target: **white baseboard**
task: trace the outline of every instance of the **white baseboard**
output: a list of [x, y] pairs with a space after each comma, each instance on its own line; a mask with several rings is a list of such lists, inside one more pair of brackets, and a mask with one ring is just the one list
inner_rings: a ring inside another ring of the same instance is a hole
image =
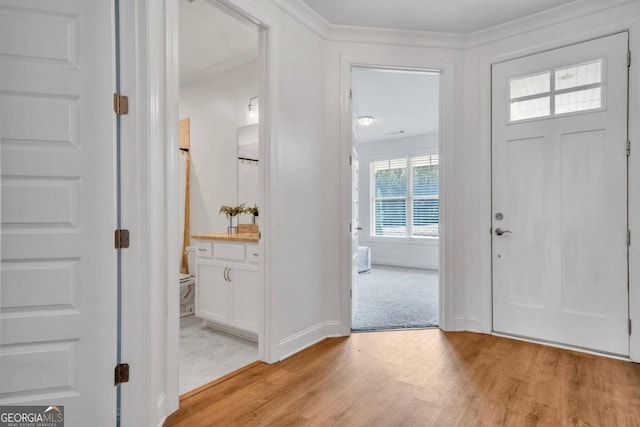
[[231, 327], [226, 325], [222, 325], [212, 321], [207, 320], [203, 320], [205, 326], [213, 329], [217, 330], [249, 340], [249, 341], [258, 342], [258, 334], [256, 333], [250, 332], [236, 328]]
[[317, 324], [281, 340], [279, 346], [279, 351], [280, 355], [279, 360], [283, 360], [327, 338], [343, 336], [342, 331], [342, 322], [336, 321], [328, 321]]
[[393, 259], [386, 259], [372, 258], [372, 267], [375, 265], [396, 267], [415, 268], [422, 269], [439, 270], [439, 265], [435, 264], [427, 263], [416, 263], [412, 262], [400, 261]]
[[489, 333], [484, 330], [481, 319], [464, 316], [454, 316], [454, 331], [465, 331], [481, 333]]
[[166, 402], [166, 392], [163, 391], [158, 397], [157, 400], [157, 410], [156, 419], [161, 420], [163, 424], [164, 422], [168, 415], [167, 413]]

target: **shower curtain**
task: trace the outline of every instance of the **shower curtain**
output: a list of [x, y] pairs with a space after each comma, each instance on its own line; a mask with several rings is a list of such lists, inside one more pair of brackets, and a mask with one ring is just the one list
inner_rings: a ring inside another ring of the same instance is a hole
[[188, 270], [188, 260], [186, 248], [189, 244], [190, 236], [190, 156], [188, 150], [181, 149], [180, 152], [181, 155], [179, 164], [180, 172], [180, 183], [179, 187], [180, 195], [180, 220], [181, 228], [183, 231], [180, 273], [185, 274], [189, 273]]

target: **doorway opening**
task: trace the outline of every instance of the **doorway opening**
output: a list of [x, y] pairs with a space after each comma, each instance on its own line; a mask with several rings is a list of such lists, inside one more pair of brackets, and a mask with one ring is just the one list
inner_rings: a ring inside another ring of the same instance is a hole
[[440, 228], [439, 196], [440, 192], [439, 159], [440, 131], [440, 73], [432, 71], [367, 67], [351, 67], [352, 153], [351, 157], [352, 177], [352, 229], [352, 284], [352, 331], [371, 331], [416, 328], [438, 327], [440, 316], [439, 240]]
[[181, 205], [180, 316], [179, 393], [184, 394], [258, 360], [258, 349], [261, 309], [261, 261], [259, 245], [260, 208], [263, 204], [259, 150], [260, 91], [262, 63], [260, 45], [260, 28], [254, 23], [212, 2], [201, 0], [179, 0], [179, 57], [180, 79], [179, 113], [180, 119], [180, 201]]

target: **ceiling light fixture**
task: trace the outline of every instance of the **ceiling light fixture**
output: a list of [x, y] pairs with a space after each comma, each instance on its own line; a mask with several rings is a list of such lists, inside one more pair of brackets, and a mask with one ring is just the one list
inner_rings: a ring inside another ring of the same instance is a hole
[[258, 95], [250, 99], [247, 110], [247, 121], [250, 122], [258, 121], [258, 114], [259, 114], [257, 105], [253, 105], [253, 101], [258, 99]]
[[373, 123], [374, 119], [372, 116], [362, 116], [358, 117], [358, 124], [365, 127], [369, 126]]

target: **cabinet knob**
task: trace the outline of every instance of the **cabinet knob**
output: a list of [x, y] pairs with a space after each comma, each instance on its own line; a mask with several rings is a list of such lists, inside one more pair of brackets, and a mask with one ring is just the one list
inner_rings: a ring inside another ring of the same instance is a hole
[[253, 256], [259, 256], [259, 254], [255, 252], [254, 251]]

